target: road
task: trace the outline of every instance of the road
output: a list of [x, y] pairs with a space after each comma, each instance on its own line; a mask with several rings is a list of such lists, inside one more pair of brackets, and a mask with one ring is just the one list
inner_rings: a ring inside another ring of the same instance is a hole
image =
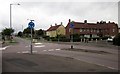
[[[87, 52], [79, 51], [72, 51], [64, 50], [70, 48], [70, 44], [58, 43], [52, 43], [44, 42], [34, 43], [33, 46], [33, 53], [32, 55], [28, 54], [30, 53], [30, 49], [29, 44], [30, 46], [30, 41], [24, 39], [16, 38], [15, 38], [19, 43], [15, 45], [12, 45], [8, 46], [4, 51], [3, 49], [3, 72], [12, 72], [17, 71], [17, 72], [21, 71], [28, 72], [45, 72], [43, 71], [48, 72], [57, 72], [62, 71], [62, 72], [66, 71], [69, 72], [73, 71], [72, 72], [93, 71], [97, 72], [106, 71], [110, 71], [114, 72], [118, 70], [118, 50], [117, 48], [113, 49], [114, 48], [100, 47], [93, 46], [79, 45], [74, 45], [74, 47], [75, 49], [90, 50]], [[96, 53], [99, 52], [101, 51], [108, 52], [106, 53]], [[98, 51], [96, 52], [89, 52], [89, 51]], [[31, 68], [30, 67], [30, 66], [35, 66]], [[25, 63], [29, 62], [28, 63], [28, 64]], [[19, 65], [22, 64], [22, 66]], [[28, 66], [30, 68], [27, 68]], [[12, 65], [12, 69], [11, 67]], [[31, 61], [33, 62], [30, 62]], [[27, 64], [27, 67], [26, 66]], [[14, 70], [15, 69], [17, 70]]]
[[2, 73], [2, 50], [1, 52], [2, 48], [2, 41], [0, 39], [0, 73]]

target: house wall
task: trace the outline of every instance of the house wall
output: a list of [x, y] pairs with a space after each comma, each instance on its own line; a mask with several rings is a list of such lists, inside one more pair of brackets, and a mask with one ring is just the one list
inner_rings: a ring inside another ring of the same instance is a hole
[[60, 26], [57, 30], [57, 35], [65, 35], [65, 31], [66, 31], [64, 27], [65, 26]]
[[66, 31], [64, 27], [64, 25], [63, 27], [62, 25], [58, 27], [57, 30], [52, 31], [48, 31], [47, 30], [46, 35], [52, 37], [56, 37], [58, 35], [65, 35], [65, 31]]
[[56, 31], [47, 31], [46, 34], [47, 36], [52, 37], [56, 37]]
[[119, 31], [120, 34], [120, 28], [118, 29]]
[[[76, 24], [76, 26], [74, 28], [74, 34], [78, 34], [87, 35], [93, 35], [106, 36], [115, 36], [118, 32], [118, 25], [114, 23], [110, 23], [98, 24], [97, 23], [93, 25], [91, 24], [89, 24], [91, 25], [82, 23], [80, 24]], [[66, 27], [66, 36], [69, 36], [71, 34], [70, 31], [70, 26], [69, 21]]]

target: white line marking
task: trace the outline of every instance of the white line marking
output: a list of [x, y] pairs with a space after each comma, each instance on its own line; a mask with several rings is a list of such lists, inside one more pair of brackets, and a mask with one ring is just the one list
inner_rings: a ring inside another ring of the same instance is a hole
[[54, 49], [50, 49], [47, 51], [54, 51]]
[[46, 51], [48, 50], [44, 50], [42, 51]]
[[38, 51], [34, 51], [32, 52], [36, 52]]
[[57, 50], [62, 50], [60, 49], [54, 49]]
[[44, 44], [42, 43], [35, 43], [36, 45], [40, 44]]
[[42, 46], [33, 46], [36, 47], [45, 47], [45, 45], [40, 45]]
[[117, 69], [112, 67], [111, 67], [107, 67], [111, 69]]
[[21, 52], [16, 52], [19, 53]]
[[29, 51], [24, 51], [21, 53], [29, 53]]
[[5, 46], [7, 47], [0, 48], [0, 50], [4, 50], [10, 46]]
[[[100, 64], [94, 63], [92, 62], [88, 62], [84, 60], [78, 59], [78, 60], [86, 62], [92, 64], [94, 64], [105, 67], [112, 69], [118, 70], [118, 69], [111, 67]], [[77, 59], [77, 58], [76, 57], [76, 59]]]
[[29, 46], [24, 46], [27, 47], [31, 47]]
[[[21, 52], [16, 52], [19, 53], [30, 53], [30, 51], [23, 51]], [[32, 51], [33, 53], [37, 53], [37, 51]]]

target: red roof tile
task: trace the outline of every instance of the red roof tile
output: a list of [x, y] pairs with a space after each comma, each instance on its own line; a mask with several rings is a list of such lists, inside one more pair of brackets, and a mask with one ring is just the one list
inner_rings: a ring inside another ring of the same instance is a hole
[[52, 26], [48, 29], [46, 30], [49, 31], [54, 31], [55, 30], [60, 26], [62, 25], [55, 25], [57, 26]]

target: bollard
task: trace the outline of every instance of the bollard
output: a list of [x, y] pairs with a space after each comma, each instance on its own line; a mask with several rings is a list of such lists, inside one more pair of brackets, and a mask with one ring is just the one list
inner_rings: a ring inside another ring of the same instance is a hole
[[97, 38], [96, 41], [97, 43]]
[[73, 45], [71, 45], [71, 49], [73, 49]]

